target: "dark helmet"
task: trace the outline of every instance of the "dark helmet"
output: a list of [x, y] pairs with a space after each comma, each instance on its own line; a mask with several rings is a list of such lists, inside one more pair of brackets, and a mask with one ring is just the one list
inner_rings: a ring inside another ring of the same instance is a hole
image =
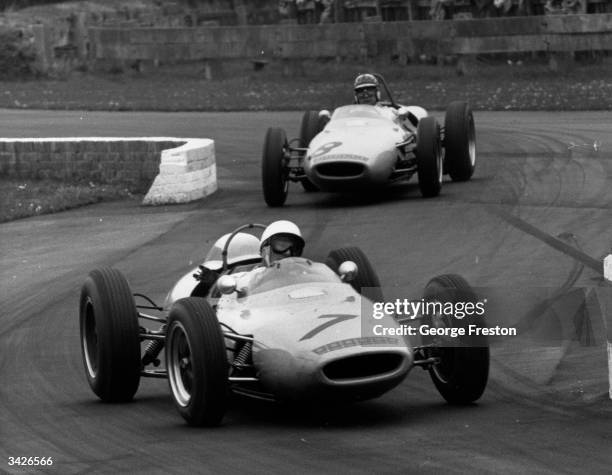
[[362, 88], [369, 87], [374, 87], [379, 88], [379, 83], [375, 76], [371, 74], [361, 74], [356, 77], [354, 84], [354, 90], [356, 91]]
[[358, 93], [361, 89], [368, 88], [374, 88], [376, 92], [376, 101], [380, 101], [380, 93], [379, 82], [377, 78], [372, 74], [367, 73], [365, 74], [361, 74], [356, 77], [354, 83], [355, 102], [358, 103], [360, 102], [358, 98]]

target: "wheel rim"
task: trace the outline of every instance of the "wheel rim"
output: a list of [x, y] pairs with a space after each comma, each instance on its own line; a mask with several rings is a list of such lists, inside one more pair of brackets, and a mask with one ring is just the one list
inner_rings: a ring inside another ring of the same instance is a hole
[[191, 399], [194, 381], [192, 362], [192, 353], [189, 340], [184, 327], [180, 322], [175, 322], [173, 325], [167, 338], [166, 350], [168, 353], [168, 366], [167, 370], [170, 383], [176, 402], [183, 407], [187, 406]]
[[438, 183], [442, 184], [443, 178], [443, 156], [442, 156], [440, 143], [438, 141], [436, 148], [437, 161]]
[[91, 378], [95, 378], [97, 376], [98, 368], [98, 337], [93, 304], [89, 296], [85, 304], [82, 336], [83, 352], [85, 358], [86, 368], [88, 373]]
[[[439, 358], [440, 362], [432, 366], [432, 370], [440, 381], [444, 383], [449, 383], [448, 375], [450, 371], [449, 365], [450, 363], [453, 349], [441, 346], [436, 346], [431, 351], [431, 356]], [[445, 316], [442, 314], [433, 314], [431, 317], [431, 324], [437, 328], [446, 328], [450, 327]], [[434, 337], [434, 343], [438, 343], [440, 345], [442, 342], [442, 337]], [[443, 304], [436, 300], [432, 302]]]
[[[283, 193], [286, 194], [288, 193], [289, 183], [289, 158], [284, 158], [281, 162], [282, 170], [281, 175], [283, 183]], [[283, 157], [286, 157], [287, 153], [286, 147], [286, 143], [282, 150]]]
[[475, 132], [473, 116], [470, 115], [468, 140], [468, 144], [469, 156], [471, 167], [475, 167], [476, 157]]
[[436, 357], [440, 358], [440, 362], [432, 366], [432, 370], [440, 381], [444, 383], [448, 383], [449, 379], [447, 375], [450, 371], [449, 364], [450, 359], [450, 354], [449, 354], [452, 349], [448, 348], [438, 348], [436, 352]]
[[444, 175], [444, 164], [442, 161], [442, 154], [439, 146], [437, 150], [436, 150], [438, 166], [438, 183], [442, 183], [442, 179]]

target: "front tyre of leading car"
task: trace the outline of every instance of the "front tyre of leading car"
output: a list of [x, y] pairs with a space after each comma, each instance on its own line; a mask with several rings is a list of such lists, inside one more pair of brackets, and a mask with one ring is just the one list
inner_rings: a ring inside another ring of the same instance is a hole
[[87, 379], [92, 390], [104, 402], [126, 402], [131, 400], [138, 389], [141, 370], [140, 345], [138, 314], [128, 282], [118, 270], [110, 268], [102, 268], [91, 271], [81, 290], [79, 315], [81, 348]]
[[446, 173], [448, 173], [453, 181], [466, 181], [470, 179], [474, 172], [476, 164], [476, 149], [475, 128], [473, 114], [467, 102], [457, 101], [449, 104], [445, 116], [444, 132], [445, 162], [444, 168]]
[[194, 297], [177, 300], [169, 313], [165, 344], [167, 373], [172, 396], [177, 410], [190, 426], [215, 426], [220, 424], [225, 413], [228, 389], [228, 365], [224, 340], [216, 314], [205, 299]]
[[[479, 399], [485, 390], [488, 379], [490, 355], [487, 337], [480, 334], [470, 335], [469, 326], [482, 327], [482, 316], [463, 316], [457, 319], [457, 315], [443, 314], [426, 314], [425, 321], [430, 328], [445, 329], [463, 329], [463, 335], [448, 338], [438, 337], [428, 338], [426, 356], [438, 361], [429, 367], [430, 376], [435, 386], [446, 401], [451, 404], [469, 404]], [[454, 309], [458, 303], [463, 307], [468, 303], [477, 304], [477, 299], [475, 293], [465, 279], [455, 274], [437, 276], [427, 284], [422, 298], [427, 302], [435, 302], [445, 305], [452, 304]]]
[[273, 207], [281, 207], [285, 202], [288, 194], [289, 178], [289, 167], [287, 155], [288, 145], [285, 131], [280, 128], [269, 128], [266, 133], [263, 150], [262, 159], [262, 182], [264, 198], [268, 206]]

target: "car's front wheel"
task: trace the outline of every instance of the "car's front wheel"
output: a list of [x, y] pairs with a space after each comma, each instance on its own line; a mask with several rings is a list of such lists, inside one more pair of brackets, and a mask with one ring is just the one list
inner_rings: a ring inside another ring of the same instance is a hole
[[141, 367], [141, 359], [138, 314], [128, 282], [118, 270], [110, 268], [102, 268], [91, 271], [81, 289], [79, 318], [80, 322], [80, 337], [83, 360], [88, 382], [94, 393], [104, 402], [126, 402], [132, 399], [139, 386]]
[[[465, 334], [456, 336], [428, 338], [423, 342], [430, 345], [426, 356], [438, 358], [438, 362], [430, 367], [430, 376], [435, 386], [446, 401], [451, 404], [469, 404], [480, 398], [487, 385], [489, 369], [489, 348], [487, 337], [479, 334], [470, 334], [469, 324], [479, 328], [483, 327], [483, 316], [467, 315], [456, 310], [452, 313], [448, 312], [436, 314], [425, 314], [425, 323], [434, 328], [463, 329]], [[467, 303], [471, 303], [470, 308], [478, 308], [476, 295], [465, 279], [455, 274], [437, 276], [427, 284], [423, 297], [424, 301], [438, 303], [446, 308], [451, 304], [453, 309], [468, 308]]]
[[278, 128], [269, 128], [266, 134], [262, 157], [262, 182], [264, 198], [269, 207], [278, 207], [283, 205], [287, 198], [289, 182], [288, 176], [289, 172], [287, 153], [288, 145], [285, 130]]
[[442, 182], [442, 158], [440, 136], [440, 128], [435, 118], [430, 115], [421, 119], [418, 124], [417, 131], [417, 146], [415, 152], [417, 163], [417, 171], [419, 188], [423, 197], [433, 197], [438, 196], [441, 190]]
[[169, 314], [165, 341], [166, 355], [166, 364], [170, 388], [176, 408], [188, 424], [195, 426], [214, 426], [219, 424], [225, 414], [228, 388], [228, 367], [224, 341], [215, 312], [204, 298], [190, 297], [176, 301]]

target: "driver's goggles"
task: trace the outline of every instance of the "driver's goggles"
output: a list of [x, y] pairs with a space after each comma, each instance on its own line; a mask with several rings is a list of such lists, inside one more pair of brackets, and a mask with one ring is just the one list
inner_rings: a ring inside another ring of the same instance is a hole
[[289, 251], [294, 247], [295, 243], [291, 238], [280, 237], [272, 239], [270, 244], [271, 248], [274, 252], [279, 254], [283, 254]]
[[356, 93], [357, 95], [361, 95], [365, 93], [368, 95], [371, 94], [375, 94], [376, 90], [376, 87], [363, 87], [358, 89], [357, 88]]

